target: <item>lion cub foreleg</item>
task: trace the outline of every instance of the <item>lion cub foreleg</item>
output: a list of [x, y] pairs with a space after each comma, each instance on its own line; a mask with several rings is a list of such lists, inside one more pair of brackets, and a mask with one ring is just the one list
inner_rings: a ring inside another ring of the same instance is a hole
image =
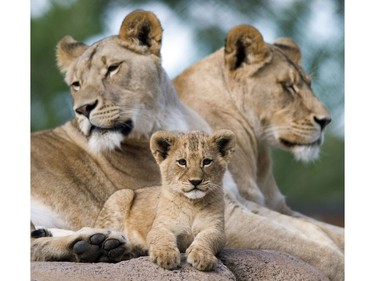
[[151, 261], [166, 269], [174, 269], [181, 264], [180, 253], [177, 240], [180, 233], [184, 232], [181, 226], [186, 224], [186, 218], [181, 218], [180, 209], [175, 207], [172, 201], [168, 200], [165, 196], [161, 195], [159, 200], [155, 218], [150, 231], [147, 235], [146, 241], [149, 254]]
[[167, 269], [173, 269], [180, 265], [180, 251], [186, 251], [188, 256], [187, 260], [194, 268], [204, 271], [210, 271], [215, 269], [217, 261], [216, 254], [225, 247], [225, 240], [223, 210], [223, 202], [221, 202], [217, 208], [213, 208], [204, 212], [199, 204], [194, 206], [184, 206], [187, 208], [176, 208], [176, 201], [172, 202], [161, 198], [158, 211], [153, 226], [147, 237], [148, 250], [151, 260], [160, 266]]
[[153, 227], [149, 233], [147, 237], [147, 241], [149, 254], [151, 261], [166, 269], [173, 269], [180, 265], [180, 252], [177, 246], [177, 239], [176, 235], [172, 232], [168, 226], [162, 223], [155, 221]]
[[217, 263], [217, 259], [215, 255], [224, 248], [226, 240], [225, 239], [223, 216], [220, 214], [213, 216], [213, 214], [204, 217], [207, 219], [200, 219], [198, 224], [193, 225], [193, 233], [197, 232], [193, 242], [186, 251], [187, 255], [187, 262], [191, 264], [193, 267], [203, 271], [210, 271], [215, 269]]

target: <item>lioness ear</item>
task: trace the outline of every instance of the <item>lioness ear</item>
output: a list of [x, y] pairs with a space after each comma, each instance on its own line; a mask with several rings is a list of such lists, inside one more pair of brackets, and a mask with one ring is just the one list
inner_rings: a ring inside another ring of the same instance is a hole
[[83, 43], [79, 42], [75, 40], [70, 36], [65, 36], [59, 42], [58, 41], [56, 54], [57, 58], [57, 63], [59, 68], [61, 72], [65, 74], [67, 70], [73, 61], [77, 58], [86, 50], [88, 46]]
[[151, 12], [147, 11], [140, 10], [136, 10], [126, 16], [122, 23], [120, 30], [119, 37], [122, 40], [127, 43], [126, 45], [135, 51], [144, 53], [146, 49], [152, 54], [160, 57], [160, 53], [162, 38], [162, 34], [163, 30], [161, 25], [156, 15]]
[[232, 131], [222, 129], [224, 130], [219, 130], [213, 133], [211, 137], [211, 141], [216, 145], [219, 152], [222, 157], [228, 162], [231, 158], [234, 151], [235, 150], [236, 140], [234, 133]]
[[170, 132], [164, 131], [156, 131], [151, 137], [150, 144], [150, 148], [153, 155], [158, 164], [159, 164], [164, 160], [167, 158], [169, 150], [170, 150], [171, 146], [175, 143], [176, 137], [176, 135]]
[[225, 40], [225, 62], [229, 70], [234, 70], [240, 67], [243, 63], [250, 64], [256, 64], [261, 62], [265, 60], [269, 55], [269, 48], [264, 41], [262, 36], [259, 31], [255, 28], [251, 26], [245, 25], [240, 25], [233, 28], [229, 31]]
[[299, 47], [296, 42], [291, 39], [287, 38], [280, 38], [275, 41], [273, 45], [281, 49], [284, 54], [290, 59], [298, 65], [301, 65], [301, 52]]

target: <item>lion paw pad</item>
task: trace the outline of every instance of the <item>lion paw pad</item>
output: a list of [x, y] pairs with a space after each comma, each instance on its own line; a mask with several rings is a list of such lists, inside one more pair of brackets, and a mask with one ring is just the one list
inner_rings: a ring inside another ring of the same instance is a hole
[[92, 235], [88, 236], [83, 235], [81, 238], [72, 245], [72, 250], [77, 256], [79, 262], [117, 262], [121, 261], [124, 254], [128, 252], [128, 245], [124, 236], [122, 235], [116, 235], [111, 232], [106, 233], [96, 233]]

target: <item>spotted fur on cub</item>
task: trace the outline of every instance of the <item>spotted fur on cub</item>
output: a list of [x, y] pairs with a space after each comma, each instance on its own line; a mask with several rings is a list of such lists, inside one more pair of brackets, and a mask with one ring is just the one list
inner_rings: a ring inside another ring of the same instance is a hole
[[96, 227], [118, 229], [125, 233], [136, 255], [149, 254], [152, 261], [167, 269], [175, 269], [180, 263], [180, 251], [187, 252], [187, 261], [200, 270], [209, 271], [215, 269], [217, 260], [215, 256], [225, 245], [224, 218], [224, 201], [223, 180], [224, 174], [235, 147], [235, 138], [232, 132], [227, 130], [220, 130], [209, 136], [202, 132], [197, 131], [177, 134], [165, 131], [156, 132], [152, 137], [150, 143], [151, 150], [161, 170], [162, 185], [158, 187], [145, 188], [134, 191], [130, 190], [121, 190], [112, 195], [106, 203], [96, 223]]

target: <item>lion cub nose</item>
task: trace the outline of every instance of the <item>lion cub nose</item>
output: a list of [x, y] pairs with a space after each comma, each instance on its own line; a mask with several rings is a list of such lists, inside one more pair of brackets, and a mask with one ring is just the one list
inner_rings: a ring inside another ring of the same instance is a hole
[[200, 184], [202, 183], [202, 179], [196, 179], [192, 180], [189, 180], [190, 183], [195, 187], [196, 187]]

